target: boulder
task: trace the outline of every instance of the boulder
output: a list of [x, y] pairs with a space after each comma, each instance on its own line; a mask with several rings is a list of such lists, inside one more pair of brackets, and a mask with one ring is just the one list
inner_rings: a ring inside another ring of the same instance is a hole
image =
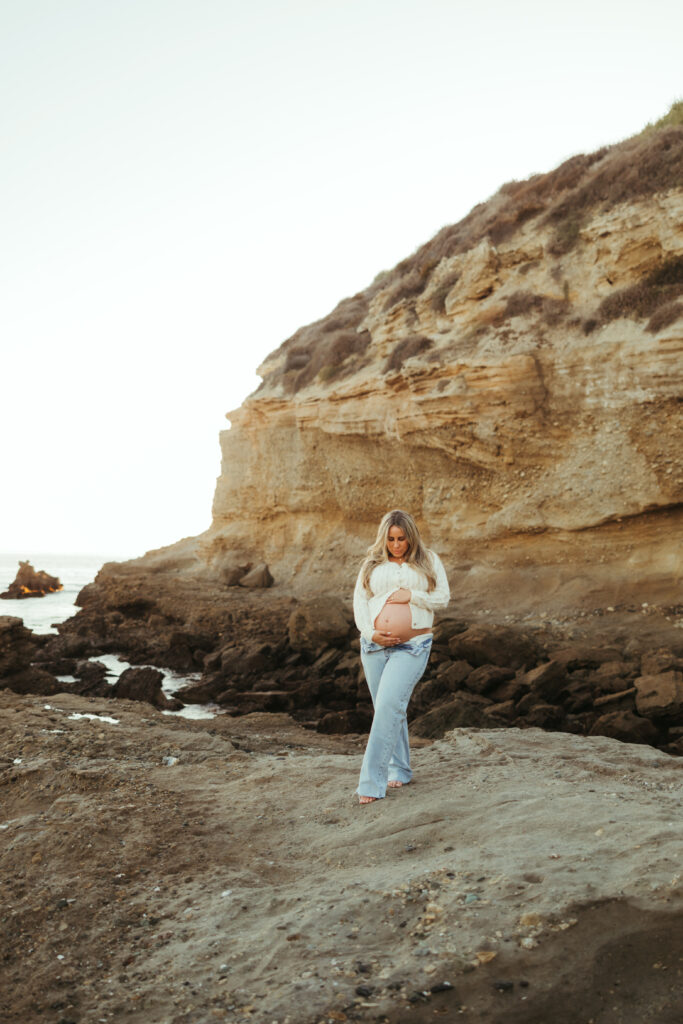
[[512, 678], [498, 685], [486, 696], [498, 703], [510, 701], [516, 702], [530, 690], [523, 674], [519, 673]]
[[238, 585], [245, 578], [252, 568], [250, 563], [245, 564], [224, 566], [220, 571], [219, 576], [221, 583], [229, 587]]
[[217, 695], [225, 689], [225, 681], [221, 675], [207, 677], [199, 682], [191, 684], [176, 691], [175, 696], [184, 704], [201, 704], [208, 703], [216, 699]]
[[625, 704], [634, 705], [634, 698], [637, 691], [635, 687], [630, 687], [623, 690], [606, 694], [595, 699], [592, 705], [597, 709], [599, 708], [612, 710]]
[[606, 736], [625, 742], [652, 744], [657, 742], [659, 734], [657, 729], [652, 722], [635, 714], [629, 710], [612, 710], [600, 716], [594, 723], [589, 732], [590, 736]]
[[29, 666], [21, 671], [2, 678], [0, 685], [11, 690], [16, 693], [25, 694], [37, 694], [45, 696], [50, 696], [62, 692], [66, 689], [70, 689], [69, 685], [59, 681], [52, 675], [43, 669], [35, 666]]
[[240, 586], [248, 588], [269, 588], [273, 586], [274, 580], [269, 570], [267, 565], [264, 563], [256, 566], [245, 575], [238, 581]]
[[157, 669], [149, 667], [134, 667], [125, 670], [110, 690], [111, 696], [137, 701], [146, 702], [162, 710], [178, 710], [183, 706], [180, 700], [167, 698], [162, 690], [163, 674]]
[[324, 646], [339, 647], [346, 643], [349, 637], [351, 623], [345, 605], [339, 598], [328, 596], [299, 603], [291, 613], [288, 623], [289, 642], [292, 650], [318, 655]]
[[320, 673], [331, 671], [335, 667], [342, 657], [342, 653], [339, 649], [329, 648], [322, 652], [311, 666], [311, 670]]
[[618, 662], [611, 662], [603, 664], [597, 671], [587, 673], [587, 678], [591, 686], [596, 690], [604, 694], [616, 693], [631, 685], [636, 676], [641, 674], [635, 663]]
[[562, 693], [561, 703], [564, 710], [574, 714], [590, 710], [594, 706], [595, 698], [595, 689], [588, 681], [582, 678], [576, 678], [570, 677], [570, 681]]
[[362, 673], [362, 667], [359, 663], [359, 656], [353, 651], [349, 651], [345, 654], [343, 654], [334, 668], [333, 673], [336, 677], [345, 676], [347, 675], [356, 678], [360, 669]]
[[490, 719], [484, 713], [484, 709], [488, 707], [490, 702], [478, 695], [463, 692], [459, 692], [453, 699], [432, 709], [426, 713], [414, 719], [411, 725], [411, 733], [426, 738], [440, 738], [449, 730], [461, 727], [490, 728], [492, 724]]
[[581, 644], [574, 644], [561, 647], [552, 652], [552, 659], [568, 672], [583, 668], [596, 669], [603, 664], [608, 662], [621, 661], [621, 651], [615, 647], [600, 647]]
[[59, 658], [53, 659], [38, 657], [34, 663], [39, 665], [39, 667], [56, 676], [72, 675], [76, 676], [76, 660], [71, 658]]
[[564, 721], [564, 713], [562, 709], [547, 703], [536, 703], [527, 712], [521, 724], [528, 727], [539, 727], [546, 730], [557, 730], [562, 728]]
[[567, 684], [567, 678], [564, 666], [558, 661], [554, 659], [537, 666], [525, 674], [523, 680], [533, 695], [538, 699], [548, 702], [554, 702]]
[[496, 703], [489, 706], [484, 709], [484, 715], [488, 718], [497, 718], [509, 721], [513, 720], [516, 715], [515, 705], [513, 700], [507, 700], [507, 701]]
[[468, 627], [467, 623], [461, 619], [449, 617], [443, 617], [437, 619], [434, 625], [433, 632], [433, 642], [435, 647], [441, 644], [447, 644], [453, 636], [460, 634], [466, 631]]
[[537, 695], [527, 692], [518, 700], [516, 706], [517, 714], [523, 716], [539, 701]]
[[37, 653], [37, 645], [30, 629], [25, 627], [21, 618], [13, 616], [0, 616], [0, 679], [28, 668]]
[[[293, 708], [302, 711], [314, 708], [322, 704], [329, 704], [337, 699], [339, 694], [339, 685], [331, 679], [316, 677], [305, 681], [294, 690], [288, 691], [291, 698]], [[355, 699], [355, 686], [353, 695]]]
[[87, 685], [94, 685], [103, 681], [107, 674], [107, 668], [103, 663], [95, 661], [85, 660], [80, 660], [76, 662], [73, 674], [76, 675], [81, 682]]
[[87, 637], [76, 635], [60, 635], [52, 640], [48, 648], [51, 653], [53, 651], [61, 657], [78, 658], [84, 658], [89, 654], [94, 653], [94, 646], [91, 640]]
[[210, 653], [205, 655], [203, 659], [203, 668], [205, 672], [213, 672], [219, 670], [221, 665], [222, 651], [213, 651]]
[[663, 719], [675, 723], [683, 721], [683, 672], [673, 670], [663, 673], [637, 677], [634, 682], [636, 689], [636, 707], [639, 714], [647, 719]]
[[639, 671], [637, 662], [633, 661], [616, 660], [602, 663], [596, 670], [591, 673], [591, 678], [597, 682], [603, 680], [611, 681], [617, 678], [626, 679], [633, 679], [638, 675], [647, 673]]
[[292, 708], [292, 696], [289, 692], [280, 690], [259, 691], [234, 692], [229, 702], [242, 714], [247, 714], [255, 712], [289, 712]]
[[224, 677], [243, 678], [258, 673], [271, 670], [277, 666], [278, 658], [275, 647], [269, 643], [252, 642], [243, 645], [226, 647], [221, 651], [220, 666], [220, 672]]
[[322, 716], [317, 725], [317, 731], [321, 733], [332, 734], [365, 733], [369, 732], [372, 722], [372, 713], [363, 708], [358, 708], [339, 711], [329, 712]]
[[[220, 706], [227, 706], [229, 711], [232, 713], [233, 709], [233, 699], [239, 695], [239, 691], [232, 686], [221, 691], [216, 695], [215, 700]], [[238, 710], [235, 707], [234, 710]]]
[[647, 651], [643, 655], [641, 659], [641, 672], [636, 674], [644, 676], [658, 675], [666, 672], [670, 670], [683, 670], [683, 660], [675, 655], [674, 652], [666, 648], [660, 648]]
[[163, 655], [163, 665], [178, 672], [192, 672], [199, 668], [203, 668], [206, 655], [211, 652], [214, 645], [214, 639], [211, 635], [191, 630], [173, 630], [168, 640], [168, 646]]
[[512, 669], [493, 665], [484, 665], [473, 670], [467, 677], [465, 685], [467, 690], [479, 694], [487, 694], [502, 683], [506, 682], [514, 678], [515, 674]]
[[425, 678], [420, 682], [411, 702], [422, 710], [426, 711], [437, 702], [460, 690], [463, 682], [472, 671], [471, 666], [465, 662], [458, 662], [447, 665], [445, 671], [437, 671], [436, 675], [431, 678]]
[[107, 670], [105, 665], [100, 662], [84, 660], [76, 662], [74, 674], [78, 677], [78, 681], [68, 687], [70, 691], [86, 696], [110, 697], [112, 693], [112, 685], [107, 679]]
[[515, 669], [532, 665], [537, 659], [539, 653], [537, 644], [526, 635], [508, 627], [475, 625], [463, 632], [452, 636], [449, 642], [449, 649], [453, 658], [465, 660], [476, 667], [490, 664], [509, 667]]
[[455, 690], [465, 681], [474, 668], [467, 661], [461, 660], [457, 661], [448, 661], [439, 665], [436, 671], [436, 678], [445, 685], [450, 690]]

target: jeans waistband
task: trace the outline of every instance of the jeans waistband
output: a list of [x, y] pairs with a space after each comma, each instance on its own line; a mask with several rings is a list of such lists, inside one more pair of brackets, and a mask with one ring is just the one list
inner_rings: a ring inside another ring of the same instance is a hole
[[399, 650], [416, 655], [421, 653], [431, 645], [433, 640], [433, 633], [421, 634], [398, 645], [386, 647], [373, 641], [367, 641], [363, 636], [359, 639], [362, 653], [370, 653], [381, 651], [389, 652]]

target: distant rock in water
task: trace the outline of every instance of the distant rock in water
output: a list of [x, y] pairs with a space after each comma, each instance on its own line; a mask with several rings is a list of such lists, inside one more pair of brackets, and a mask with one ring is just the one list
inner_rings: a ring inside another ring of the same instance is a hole
[[58, 578], [50, 575], [43, 571], [38, 571], [34, 569], [29, 561], [20, 561], [19, 568], [15, 580], [11, 583], [7, 591], [0, 594], [0, 598], [11, 599], [20, 599], [32, 597], [42, 597], [46, 594], [62, 590], [63, 586]]

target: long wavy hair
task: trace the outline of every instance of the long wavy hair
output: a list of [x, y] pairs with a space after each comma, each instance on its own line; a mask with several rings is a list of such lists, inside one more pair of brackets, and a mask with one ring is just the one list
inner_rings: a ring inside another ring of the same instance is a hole
[[405, 560], [424, 573], [428, 582], [428, 592], [436, 587], [436, 576], [427, 550], [421, 540], [418, 528], [412, 516], [401, 510], [395, 509], [386, 513], [380, 522], [375, 542], [368, 548], [366, 556], [361, 568], [361, 580], [367, 594], [371, 593], [369, 581], [371, 574], [375, 567], [389, 560], [388, 543], [389, 530], [395, 526], [402, 530], [408, 542]]

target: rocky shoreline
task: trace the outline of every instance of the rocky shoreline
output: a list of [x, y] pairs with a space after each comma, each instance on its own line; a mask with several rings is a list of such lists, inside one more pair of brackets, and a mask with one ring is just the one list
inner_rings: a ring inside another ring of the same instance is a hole
[[[121, 697], [148, 702], [163, 710], [208, 703], [235, 717], [255, 712], [286, 713], [303, 726], [327, 734], [364, 733], [369, 729], [373, 709], [360, 665], [358, 638], [349, 603], [330, 595], [302, 599], [277, 587], [254, 591], [161, 568], [155, 572], [133, 562], [107, 565], [78, 598], [79, 613], [59, 626], [57, 636], [38, 636], [23, 628], [19, 619], [0, 618], [0, 679], [15, 692], [51, 695], [64, 690], [86, 696]], [[683, 754], [683, 637], [680, 608], [606, 608], [567, 621], [504, 622], [490, 618], [464, 619], [448, 614], [437, 621], [432, 657], [408, 709], [412, 734], [435, 739], [454, 727], [493, 728], [528, 727], [649, 744], [675, 755]], [[155, 666], [200, 676], [168, 699], [161, 690], [162, 674], [149, 667], [128, 669], [112, 687], [97, 656], [115, 652], [136, 666]], [[56, 676], [73, 675], [77, 682], [64, 685]]]

